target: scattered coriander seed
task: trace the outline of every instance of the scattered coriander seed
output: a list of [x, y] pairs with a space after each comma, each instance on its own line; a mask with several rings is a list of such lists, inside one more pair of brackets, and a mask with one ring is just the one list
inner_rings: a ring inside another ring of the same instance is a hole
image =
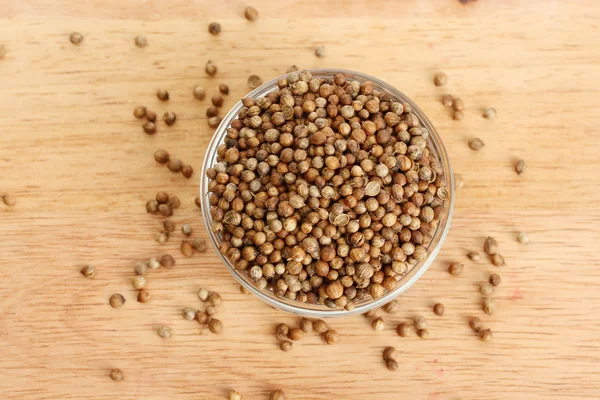
[[420, 316], [419, 316], [414, 319], [414, 324], [416, 329], [419, 330], [427, 328], [427, 321], [424, 317]]
[[214, 76], [217, 72], [217, 67], [213, 62], [209, 60], [206, 64], [205, 67], [205, 72], [210, 76]]
[[181, 160], [177, 159], [170, 159], [167, 164], [167, 168], [172, 172], [176, 173], [181, 171], [183, 164]]
[[457, 276], [461, 274], [464, 268], [464, 265], [461, 263], [457, 262], [453, 262], [449, 265], [448, 270], [449, 274], [453, 276]]
[[159, 203], [155, 200], [148, 200], [146, 204], [146, 209], [148, 213], [154, 213], [158, 211], [158, 207]]
[[480, 318], [476, 317], [471, 317], [469, 321], [469, 325], [473, 331], [478, 332], [482, 329], [482, 323]]
[[212, 318], [209, 322], [209, 329], [212, 333], [217, 334], [219, 334], [222, 330], [222, 325], [221, 321], [215, 318]]
[[455, 110], [452, 116], [454, 120], [462, 120], [464, 116], [464, 113], [461, 111]]
[[167, 126], [169, 126], [173, 125], [176, 121], [176, 115], [175, 113], [171, 111], [166, 111], [163, 116], [163, 120]]
[[143, 129], [146, 134], [152, 135], [156, 133], [156, 127], [155, 123], [148, 121], [143, 125]]
[[195, 316], [195, 318], [198, 323], [202, 325], [206, 324], [209, 320], [209, 317], [207, 313], [205, 312], [197, 312]]
[[304, 335], [304, 332], [299, 328], [291, 328], [289, 332], [289, 337], [292, 341], [296, 341], [302, 339]]
[[212, 304], [216, 306], [220, 305], [222, 301], [222, 298], [219, 293], [215, 292], [211, 292], [208, 296], [207, 301]]
[[444, 95], [441, 100], [442, 104], [446, 107], [452, 107], [453, 105], [454, 100], [453, 96], [449, 95]]
[[394, 314], [398, 311], [399, 307], [398, 301], [397, 300], [393, 300], [386, 304], [382, 307], [385, 312], [389, 314]]
[[247, 83], [248, 81], [248, 86], [252, 89], [254, 89], [262, 85], [262, 80], [259, 76], [255, 75], [250, 75], [248, 78]]
[[324, 46], [320, 46], [315, 49], [315, 55], [319, 58], [320, 58], [324, 57], [325, 53], [325, 49]]
[[464, 186], [464, 179], [461, 174], [455, 173], [453, 176], [455, 190], [458, 190], [463, 188]]
[[269, 400], [285, 400], [285, 395], [282, 389], [277, 389], [273, 391], [270, 394]]
[[455, 98], [453, 102], [453, 106], [456, 111], [463, 111], [464, 109], [464, 103], [459, 97]]
[[147, 303], [151, 299], [151, 295], [149, 291], [145, 289], [143, 289], [138, 292], [138, 294], [137, 301], [141, 303]]
[[109, 300], [109, 304], [114, 308], [119, 308], [123, 306], [126, 301], [124, 297], [121, 294], [117, 293], [110, 296]]
[[136, 36], [134, 40], [135, 45], [138, 47], [142, 48], [147, 46], [147, 38], [144, 36]]
[[428, 339], [429, 337], [429, 331], [426, 329], [420, 329], [417, 331], [417, 335], [422, 339]]
[[377, 314], [375, 310], [370, 310], [366, 312], [362, 315], [366, 318], [373, 318], [377, 317]]
[[197, 207], [197, 208], [201, 209], [202, 208], [201, 201], [200, 197], [198, 196], [196, 196], [194, 200], [194, 202]]
[[491, 261], [494, 266], [501, 266], [505, 265], [505, 262], [504, 257], [497, 253], [492, 255], [491, 254], [490, 259]]
[[397, 370], [399, 366], [397, 361], [393, 359], [389, 358], [385, 360], [386, 368], [390, 371], [395, 371]]
[[155, 197], [156, 201], [161, 204], [168, 203], [169, 199], [169, 194], [164, 191], [158, 191]]
[[180, 199], [176, 196], [175, 195], [172, 195], [168, 196], [168, 204], [174, 209], [179, 208], [181, 204], [181, 203]]
[[209, 295], [209, 291], [208, 290], [204, 288], [200, 288], [198, 292], [198, 296], [201, 301], [207, 301]]
[[398, 336], [404, 337], [408, 336], [411, 332], [412, 331], [412, 327], [410, 324], [406, 323], [401, 323], [397, 325], [396, 330]]
[[247, 20], [251, 21], [255, 21], [258, 17], [258, 11], [253, 7], [249, 6], [245, 8], [244, 15]]
[[495, 274], [491, 274], [489, 278], [489, 283], [494, 286], [499, 286], [501, 282], [501, 278], [499, 275]]
[[480, 285], [480, 293], [485, 296], [491, 295], [492, 294], [494, 290], [494, 286], [490, 283], [489, 282], [485, 282]]
[[165, 101], [169, 100], [169, 94], [167, 90], [163, 89], [158, 89], [156, 93], [157, 98], [162, 101]]
[[150, 122], [155, 122], [157, 117], [157, 116], [156, 112], [147, 109], [146, 112], [146, 120]]
[[137, 262], [134, 268], [134, 273], [137, 275], [141, 276], [145, 276], [147, 272], [148, 267], [148, 263], [144, 261], [139, 261], [141, 262]]
[[212, 104], [216, 107], [221, 107], [223, 104], [223, 97], [219, 95], [214, 95], [216, 96], [212, 96], [211, 100]]
[[176, 263], [172, 256], [168, 254], [165, 254], [160, 257], [160, 263], [163, 267], [170, 268], [174, 267], [175, 263]]
[[372, 328], [376, 331], [380, 331], [384, 330], [385, 326], [384, 322], [382, 318], [378, 318], [372, 321]]
[[149, 268], [154, 270], [159, 268], [160, 266], [161, 265], [159, 260], [155, 258], [151, 258], [148, 260], [148, 264]]
[[211, 24], [210, 22], [208, 29], [209, 33], [216, 36], [217, 35], [221, 32], [221, 25], [217, 22], [212, 22]]
[[110, 378], [114, 381], [118, 382], [123, 380], [124, 378], [124, 373], [119, 369], [112, 369], [110, 372]]
[[207, 122], [209, 126], [209, 127], [213, 128], [213, 129], [218, 127], [221, 121], [221, 118], [217, 116], [213, 116], [213, 117], [208, 118]]
[[326, 343], [328, 344], [332, 344], [336, 343], [339, 339], [339, 335], [337, 331], [333, 330], [328, 330], [330, 331], [325, 332], [324, 336], [323, 336]]
[[467, 253], [467, 257], [472, 261], [479, 261], [481, 258], [481, 256], [479, 252], [474, 251]]
[[219, 86], [219, 90], [221, 94], [226, 95], [230, 94], [229, 93], [229, 89], [228, 85], [224, 84], [220, 84]]
[[518, 175], [520, 175], [525, 171], [526, 165], [525, 161], [523, 159], [519, 159], [515, 165], [515, 170]]
[[313, 328], [313, 324], [312, 320], [306, 318], [302, 318], [302, 319], [300, 322], [300, 328], [304, 333], [308, 333], [312, 332]]
[[210, 317], [216, 313], [216, 310], [214, 306], [210, 305], [205, 308], [205, 313]]
[[195, 86], [193, 90], [193, 95], [196, 99], [201, 100], [202, 100], [205, 98], [206, 94], [206, 92], [204, 88], [200, 86]]
[[183, 164], [182, 167], [181, 172], [184, 177], [188, 179], [193, 175], [193, 168], [191, 165], [187, 164]]
[[145, 288], [147, 283], [146, 279], [144, 276], [140, 276], [138, 275], [134, 277], [133, 277], [131, 283], [132, 281], [132, 286], [137, 290], [139, 290]]
[[483, 117], [487, 119], [493, 119], [495, 118], [497, 113], [495, 108], [489, 107], [490, 108], [486, 108], [483, 113]]
[[166, 232], [173, 232], [175, 229], [175, 223], [172, 221], [167, 219], [163, 221], [163, 228], [164, 228]]
[[498, 247], [497, 241], [492, 237], [490, 236], [485, 239], [484, 246], [483, 248], [486, 254], [491, 255], [495, 254], [497, 250], [497, 245]]
[[485, 146], [484, 142], [480, 139], [479, 138], [475, 138], [470, 141], [469, 142], [469, 147], [473, 150], [477, 151], [481, 149]]
[[318, 333], [324, 333], [328, 331], [329, 329], [325, 321], [323, 320], [318, 319], [313, 321], [313, 330]]
[[487, 342], [491, 340], [492, 338], [492, 331], [489, 329], [484, 329], [479, 332], [479, 336], [481, 341]]
[[185, 241], [185, 240], [181, 242], [180, 249], [181, 254], [185, 256], [186, 257], [191, 257], [193, 253], [193, 248], [192, 244], [188, 241]]
[[521, 244], [525, 245], [529, 244], [529, 237], [527, 233], [520, 231], [517, 236], [517, 241]]
[[241, 284], [239, 288], [240, 292], [240, 293], [245, 295], [251, 293], [242, 285]]
[[394, 347], [390, 346], [389, 346], [385, 348], [382, 354], [384, 360], [391, 359], [395, 359], [396, 357], [396, 350]]
[[135, 118], [140, 119], [144, 118], [146, 114], [146, 107], [144, 106], [136, 106], [134, 109], [133, 114]]
[[169, 161], [169, 154], [167, 151], [160, 149], [154, 153], [154, 157], [157, 162], [163, 164]]
[[496, 300], [488, 297], [483, 300], [482, 307], [483, 310], [486, 314], [491, 315], [495, 312], [496, 308]]
[[159, 244], [163, 244], [167, 242], [169, 237], [168, 233], [166, 232], [160, 232], [156, 234], [155, 239]]
[[197, 311], [194, 309], [190, 307], [184, 307], [182, 311], [183, 318], [186, 320], [191, 321], [195, 319]]
[[184, 233], [186, 236], [190, 236], [192, 232], [191, 225], [189, 224], [183, 224], [181, 228], [183, 234]]
[[435, 315], [442, 316], [444, 315], [445, 309], [444, 305], [441, 303], [436, 303], [433, 308], [433, 311]]
[[192, 241], [192, 245], [196, 251], [201, 252], [201, 253], [206, 251], [207, 249], [207, 245], [205, 240], [201, 238], [194, 238]]
[[80, 271], [82, 275], [86, 278], [94, 278], [96, 271], [95, 267], [92, 265], [85, 265]]
[[285, 352], [291, 350], [292, 346], [292, 342], [288, 340], [282, 340], [280, 344], [280, 349]]
[[167, 217], [171, 216], [173, 214], [173, 210], [171, 206], [168, 204], [159, 204], [158, 207], [158, 211], [162, 216]]
[[288, 325], [284, 323], [281, 323], [276, 326], [276, 336], [279, 337], [287, 337], [289, 333], [290, 329]]
[[159, 326], [161, 327], [157, 328], [157, 333], [159, 337], [164, 338], [170, 338], [172, 335], [172, 331], [170, 327], [166, 326]]
[[234, 390], [231, 390], [228, 395], [229, 400], [242, 400], [242, 397], [240, 393]]
[[72, 32], [70, 36], [70, 42], [75, 45], [79, 45], [83, 40], [84, 38], [82, 34], [78, 32]]
[[9, 195], [10, 194], [5, 194], [2, 198], [3, 201], [5, 205], [10, 206], [12, 206], [16, 205], [16, 200], [15, 196]]
[[443, 72], [437, 72], [434, 76], [434, 84], [437, 86], [443, 86], [447, 81], [447, 75]]

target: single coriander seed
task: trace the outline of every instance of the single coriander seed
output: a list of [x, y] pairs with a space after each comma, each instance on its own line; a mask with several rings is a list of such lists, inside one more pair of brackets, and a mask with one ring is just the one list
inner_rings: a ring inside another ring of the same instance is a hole
[[320, 319], [313, 321], [313, 330], [318, 333], [324, 333], [328, 331], [329, 329], [325, 321]]
[[207, 250], [207, 245], [205, 240], [201, 238], [194, 238], [192, 241], [192, 245], [196, 251], [201, 252], [206, 252]]
[[304, 332], [299, 328], [291, 328], [289, 332], [289, 337], [292, 341], [296, 341], [302, 339], [304, 335]]
[[138, 292], [138, 294], [137, 301], [141, 303], [147, 303], [151, 299], [151, 295], [149, 291], [145, 289], [143, 289]]
[[135, 37], [134, 42], [136, 46], [142, 48], [147, 46], [147, 39], [145, 36], [141, 36], [139, 35]]
[[216, 96], [212, 96], [211, 100], [212, 104], [216, 107], [221, 107], [223, 104], [223, 97], [219, 95], [214, 95]]
[[482, 304], [482, 308], [485, 313], [489, 315], [492, 315], [496, 310], [496, 300], [488, 297], [489, 298], [485, 298]]
[[492, 255], [491, 254], [490, 259], [491, 261], [494, 266], [501, 266], [505, 265], [505, 262], [504, 257], [497, 253]]
[[200, 197], [198, 196], [196, 196], [194, 200], [194, 202], [197, 207], [197, 208], [201, 209], [202, 208], [201, 201]]
[[157, 116], [156, 112], [147, 109], [146, 112], [145, 116], [147, 121], [151, 122], [155, 122], [157, 117]]
[[139, 261], [141, 262], [137, 262], [134, 268], [134, 273], [137, 275], [142, 276], [146, 275], [148, 266], [147, 262], [143, 261]]
[[219, 293], [215, 292], [211, 292], [208, 296], [207, 301], [216, 306], [220, 305], [222, 302], [222, 298]]
[[209, 295], [209, 291], [208, 290], [204, 288], [200, 288], [198, 292], [198, 296], [201, 301], [207, 301]]
[[452, 116], [454, 120], [462, 120], [464, 117], [464, 113], [462, 111], [456, 110], [455, 109]]
[[228, 399], [231, 400], [242, 400], [242, 397], [240, 393], [234, 390], [231, 390], [228, 395]]
[[497, 246], [498, 246], [497, 242], [493, 237], [489, 236], [485, 239], [485, 240], [483, 248], [486, 254], [491, 255], [495, 254], [497, 250]]
[[497, 113], [495, 108], [489, 107], [490, 108], [486, 108], [483, 113], [483, 117], [487, 119], [493, 119], [495, 118]]
[[114, 308], [119, 308], [123, 306], [126, 301], [124, 297], [121, 294], [117, 293], [110, 296], [109, 300], [109, 304]]
[[158, 211], [162, 216], [167, 217], [171, 216], [173, 213], [173, 208], [168, 204], [159, 204], [158, 209]]
[[515, 170], [518, 175], [520, 175], [525, 171], [526, 165], [524, 160], [523, 159], [519, 159], [515, 165]]
[[213, 128], [213, 129], [218, 127], [221, 121], [221, 118], [217, 116], [213, 116], [213, 117], [208, 118], [207, 122], [209, 126], [209, 127]]
[[205, 98], [206, 94], [206, 92], [204, 88], [200, 86], [195, 86], [193, 90], [193, 95], [196, 99], [201, 100], [202, 100]]
[[183, 164], [181, 170], [182, 175], [186, 178], [189, 179], [193, 174], [193, 168], [191, 165], [187, 164]]
[[95, 267], [92, 265], [86, 265], [80, 271], [83, 276], [90, 279], [94, 278], [96, 271]]
[[156, 234], [155, 239], [159, 244], [163, 244], [167, 242], [169, 237], [168, 233], [166, 232], [160, 232]]
[[442, 316], [444, 315], [445, 309], [444, 305], [441, 303], [436, 303], [433, 308], [433, 311], [435, 315]]
[[455, 173], [454, 175], [453, 173], [454, 186], [455, 190], [458, 190], [463, 188], [464, 186], [464, 179], [461, 174]]
[[517, 236], [517, 241], [521, 244], [525, 245], [529, 244], [529, 237], [527, 233], [520, 231]]
[[291, 350], [292, 346], [292, 342], [288, 340], [285, 340], [280, 343], [280, 349], [285, 352]]
[[172, 221], [167, 219], [163, 221], [163, 228], [164, 228], [166, 232], [173, 232], [175, 229], [175, 223]]
[[494, 290], [494, 286], [490, 283], [489, 282], [485, 282], [480, 285], [480, 293], [485, 296], [491, 295], [492, 294]]
[[240, 292], [240, 293], [245, 295], [251, 293], [242, 285], [241, 284], [239, 288]]
[[447, 81], [447, 75], [443, 72], [437, 72], [434, 76], [434, 83], [436, 86], [440, 86], [444, 85]]
[[144, 118], [146, 114], [146, 107], [144, 106], [136, 106], [134, 109], [133, 114], [135, 118], [140, 119]]
[[10, 206], [14, 206], [16, 203], [16, 199], [14, 196], [7, 194], [5, 194], [2, 198], [3, 201], [5, 205]]
[[181, 242], [180, 249], [181, 254], [185, 256], [186, 257], [191, 257], [193, 254], [193, 248], [192, 244], [188, 241], [185, 240]]
[[501, 278], [499, 275], [495, 274], [491, 274], [489, 278], [489, 283], [496, 287], [497, 286], [499, 286], [501, 282]]
[[133, 277], [131, 283], [132, 281], [132, 285], [137, 291], [146, 287], [147, 281], [145, 277], [143, 276], [138, 276], [140, 275]]
[[300, 328], [304, 333], [308, 333], [312, 332], [313, 328], [313, 323], [310, 319], [304, 318], [300, 321]]
[[124, 373], [119, 369], [112, 369], [110, 372], [110, 378], [114, 381], [118, 382], [123, 380], [124, 378]]
[[209, 329], [211, 332], [215, 334], [219, 334], [222, 330], [222, 325], [221, 321], [215, 318], [212, 318], [209, 322]]
[[394, 347], [390, 346], [389, 346], [385, 348], [382, 354], [383, 359], [385, 360], [390, 359], [395, 359], [396, 357], [396, 350]]
[[224, 84], [220, 84], [219, 86], [219, 90], [221, 94], [226, 95], [230, 94], [229, 93], [229, 89], [228, 85]]
[[444, 95], [441, 100], [442, 104], [446, 107], [452, 107], [453, 105], [454, 100], [453, 96], [449, 95]]
[[195, 316], [196, 321], [200, 324], [203, 325], [209, 322], [209, 317], [207, 313], [205, 312], [197, 312]]
[[339, 339], [339, 335], [337, 331], [333, 330], [329, 330], [323, 335], [324, 339], [327, 344], [332, 344], [336, 343]]
[[320, 58], [324, 57], [325, 53], [325, 49], [324, 46], [320, 46], [315, 49], [315, 55], [319, 58]]
[[163, 120], [165, 123], [165, 124], [169, 126], [173, 125], [176, 121], [176, 115], [175, 113], [171, 111], [166, 111], [163, 116]]
[[182, 234], [183, 232], [186, 236], [190, 236], [192, 232], [191, 225], [189, 224], [183, 224], [181, 228]]
[[372, 328], [376, 331], [380, 331], [384, 330], [385, 326], [384, 322], [382, 318], [376, 318], [372, 323]]
[[183, 307], [182, 314], [184, 319], [189, 321], [194, 320], [197, 312], [196, 310], [190, 307], [185, 307], [184, 309]]
[[163, 164], [169, 161], [169, 154], [167, 151], [160, 149], [154, 153], [154, 157], [157, 162]]
[[251, 21], [255, 21], [258, 17], [258, 11], [253, 7], [249, 6], [245, 8], [244, 15], [247, 20]]
[[205, 308], [205, 313], [210, 317], [214, 315], [216, 312], [215, 306], [209, 305]]
[[169, 100], [169, 94], [167, 90], [163, 89], [158, 89], [156, 93], [157, 98], [162, 101], [165, 101]]
[[404, 337], [408, 336], [411, 332], [412, 331], [412, 327], [410, 324], [406, 323], [401, 323], [397, 325], [396, 330], [398, 336]]
[[205, 67], [205, 72], [210, 76], [214, 76], [217, 72], [217, 67], [213, 62], [209, 60], [206, 64]]
[[479, 261], [481, 258], [481, 256], [479, 252], [474, 251], [467, 253], [467, 257], [472, 261]]
[[469, 325], [473, 331], [478, 332], [480, 332], [482, 328], [482, 323], [480, 318], [476, 317], [471, 317], [469, 321]]
[[456, 111], [463, 111], [464, 109], [464, 102], [458, 97], [454, 99], [453, 106]]
[[385, 312], [389, 314], [394, 314], [398, 311], [399, 307], [398, 301], [396, 300], [392, 300], [392, 301], [386, 304], [382, 307]]
[[170, 171], [175, 173], [180, 172], [183, 166], [183, 162], [181, 160], [177, 159], [170, 159], [167, 164], [167, 167]]
[[421, 329], [417, 331], [417, 335], [422, 339], [428, 339], [429, 337], [429, 331], [426, 329]]
[[159, 261], [162, 266], [166, 268], [170, 268], [174, 267], [175, 263], [176, 263], [172, 256], [168, 254], [165, 254], [161, 256]]
[[210, 22], [208, 29], [209, 33], [215, 36], [219, 34], [221, 31], [221, 27], [220, 23], [216, 22], [212, 22], [211, 24]]
[[285, 395], [282, 389], [277, 389], [273, 391], [270, 394], [269, 400], [285, 400]]
[[166, 326], [159, 326], [161, 327], [157, 328], [157, 333], [159, 337], [164, 338], [170, 338], [172, 335], [172, 331], [170, 327]]
[[457, 276], [461, 274], [464, 268], [464, 265], [461, 263], [457, 262], [453, 262], [449, 265], [448, 270], [449, 274], [453, 276]]
[[492, 338], [492, 331], [489, 329], [483, 329], [479, 334], [480, 340], [487, 342], [491, 340]]
[[469, 141], [469, 147], [473, 150], [478, 151], [484, 147], [485, 146], [484, 142], [480, 139], [478, 138], [476, 138]]
[[416, 329], [419, 330], [427, 328], [427, 321], [424, 317], [420, 316], [419, 316], [414, 319], [414, 324]]
[[82, 34], [78, 32], [72, 32], [70, 36], [70, 42], [75, 45], [79, 45], [83, 40], [84, 38]]
[[148, 261], [148, 264], [149, 268], [154, 270], [159, 268], [160, 267], [160, 263], [158, 259], [154, 258], [150, 258]]
[[248, 86], [252, 89], [254, 89], [262, 85], [262, 80], [259, 76], [255, 75], [250, 75], [248, 78], [247, 83], [248, 81]]
[[148, 121], [143, 125], [143, 129], [146, 134], [152, 135], [156, 133], [156, 127], [155, 123]]
[[389, 358], [385, 360], [386, 368], [390, 371], [395, 371], [397, 370], [399, 366], [397, 361], [393, 359]]

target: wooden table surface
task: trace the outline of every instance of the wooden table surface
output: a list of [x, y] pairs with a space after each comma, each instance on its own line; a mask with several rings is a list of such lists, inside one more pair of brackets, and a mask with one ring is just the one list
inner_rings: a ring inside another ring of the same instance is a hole
[[[251, 1], [261, 15], [254, 24], [242, 18], [246, 1], [81, 1], [29, 2], [5, 1], [0, 19], [0, 42], [7, 50], [0, 62], [0, 194], [9, 193], [18, 198], [15, 207], [0, 206], [0, 393], [4, 399], [224, 399], [233, 387], [248, 400], [267, 399], [269, 390], [283, 387], [289, 400], [504, 399], [600, 399], [599, 255], [600, 194], [599, 31], [600, 9], [595, 1], [331, 1]], [[291, 352], [281, 353], [272, 332], [277, 322], [298, 323], [298, 318], [274, 310], [253, 297], [239, 293], [238, 285], [221, 264], [214, 250], [185, 260], [178, 252], [179, 234], [163, 246], [153, 240], [161, 219], [145, 213], [144, 203], [160, 189], [179, 195], [183, 203], [173, 220], [192, 223], [195, 236], [208, 237], [194, 200], [205, 150], [212, 134], [204, 117], [208, 101], [196, 101], [190, 92], [199, 83], [215, 94], [218, 83], [230, 85], [225, 110], [248, 91], [247, 76], [258, 73], [265, 81], [286, 71], [292, 63], [302, 68], [339, 67], [363, 71], [391, 83], [415, 100], [433, 121], [448, 148], [454, 170], [465, 177], [465, 188], [458, 193], [451, 231], [434, 265], [400, 300], [401, 312], [385, 316], [385, 331], [375, 332], [361, 315], [330, 321], [342, 339], [330, 347], [314, 334], [295, 344]], [[180, 317], [183, 306], [200, 307], [196, 292], [200, 286], [219, 291], [225, 299], [218, 315], [225, 327], [217, 336]], [[148, 285], [154, 297], [149, 304], [138, 303], [129, 282], [136, 261], [166, 252], [176, 255], [176, 269], [151, 271]], [[131, 113], [139, 103], [158, 111], [175, 110], [178, 122], [168, 129], [161, 122], [156, 136], [145, 135]], [[497, 238], [508, 265], [498, 268], [485, 261], [469, 262], [465, 253], [480, 249], [487, 234]], [[151, 154], [162, 147], [195, 167], [193, 179], [187, 180], [156, 164]], [[478, 286], [493, 271], [504, 279], [494, 294], [499, 308], [493, 317], [481, 313]], [[430, 340], [397, 337], [394, 325], [420, 314], [429, 319]], [[455, 122], [439, 100], [446, 93], [461, 96], [466, 104], [465, 119]], [[471, 315], [479, 315], [495, 336], [489, 344], [479, 341], [466, 322]], [[386, 371], [380, 353], [388, 344], [398, 348], [399, 371]], [[448, 276], [446, 264], [454, 259], [466, 262], [465, 272], [459, 277]], [[107, 298], [118, 291], [128, 300], [122, 309], [110, 309]], [[78, 271], [86, 262], [97, 266], [96, 280], [85, 280]], [[434, 87], [431, 76], [440, 69], [450, 77], [443, 88]], [[175, 333], [169, 341], [157, 337], [155, 327], [169, 324]], [[207, 79], [203, 66], [209, 58], [219, 66], [218, 76]], [[467, 142], [477, 135], [487, 144], [479, 153], [468, 149]], [[111, 367], [124, 370], [125, 380], [116, 384], [107, 377]], [[224, 29], [217, 38], [207, 34], [207, 24], [219, 20]], [[512, 168], [518, 157], [527, 160], [528, 170], [519, 177]], [[154, 95], [157, 88], [168, 88], [172, 100], [161, 104]], [[495, 121], [481, 118], [482, 109], [491, 105], [499, 111]], [[71, 31], [80, 31], [86, 39], [77, 47], [68, 42]], [[528, 232], [532, 242], [525, 247], [514, 240], [519, 230]], [[440, 301], [447, 307], [444, 317], [433, 316], [431, 304]], [[147, 48], [135, 48], [133, 38], [140, 33], [148, 37]], [[325, 45], [325, 58], [315, 58], [314, 48]]]

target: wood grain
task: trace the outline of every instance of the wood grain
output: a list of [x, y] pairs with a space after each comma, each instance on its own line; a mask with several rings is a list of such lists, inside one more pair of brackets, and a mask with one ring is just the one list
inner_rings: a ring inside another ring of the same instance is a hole
[[[599, 9], [594, 1], [468, 1], [347, 2], [253, 1], [261, 16], [254, 24], [243, 19], [244, 1], [174, 1], [4, 2], [0, 26], [0, 42], [8, 51], [0, 63], [0, 192], [17, 196], [16, 207], [0, 206], [0, 391], [4, 398], [123, 399], [221, 399], [233, 387], [249, 399], [266, 399], [270, 390], [282, 386], [290, 400], [358, 399], [594, 399], [600, 392], [600, 327], [595, 316], [600, 305], [598, 244], [600, 240], [599, 116], [597, 109], [600, 55], [597, 44]], [[231, 86], [224, 110], [247, 92], [247, 76], [258, 73], [265, 81], [282, 73], [293, 63], [303, 68], [338, 67], [363, 71], [395, 85], [423, 108], [443, 137], [455, 171], [465, 176], [465, 189], [459, 192], [451, 232], [435, 265], [400, 300], [402, 311], [385, 317], [386, 330], [375, 333], [363, 317], [349, 317], [329, 322], [341, 333], [340, 343], [328, 347], [314, 334], [297, 343], [291, 352], [281, 353], [272, 334], [276, 322], [298, 323], [296, 318], [274, 310], [249, 295], [242, 295], [212, 249], [206, 255], [185, 259], [177, 252], [179, 235], [162, 247], [151, 238], [160, 229], [160, 219], [145, 214], [144, 203], [160, 189], [178, 194], [183, 203], [173, 220], [192, 223], [195, 236], [207, 237], [201, 217], [192, 201], [198, 192], [199, 169], [212, 131], [206, 126], [206, 104], [191, 97], [193, 85], [203, 85], [213, 94], [220, 82]], [[196, 292], [201, 285], [220, 292], [225, 300], [218, 314], [225, 327], [219, 337], [180, 317], [182, 306], [200, 307]], [[151, 304], [138, 304], [129, 283], [135, 261], [168, 252], [178, 257], [175, 269], [150, 272]], [[131, 110], [140, 103], [161, 113], [173, 109], [179, 118], [170, 129], [161, 124], [155, 137], [145, 136]], [[469, 263], [464, 254], [481, 248], [485, 235], [497, 236], [508, 265], [497, 269], [487, 262]], [[187, 180], [154, 163], [152, 153], [161, 146], [195, 167], [194, 178]], [[481, 313], [478, 284], [497, 271], [504, 280], [494, 295], [500, 306], [495, 316]], [[429, 320], [431, 340], [395, 336], [395, 324], [421, 314]], [[466, 105], [466, 119], [454, 122], [438, 100], [445, 92], [462, 97]], [[491, 343], [479, 342], [466, 323], [470, 315], [479, 315], [495, 335]], [[380, 353], [388, 345], [397, 346], [401, 368], [393, 373], [385, 370]], [[461, 277], [450, 277], [445, 270], [452, 259], [468, 263]], [[118, 311], [107, 306], [108, 296], [123, 292], [128, 302]], [[85, 280], [78, 272], [85, 262], [97, 265], [97, 279]], [[153, 330], [162, 323], [173, 327], [174, 337], [162, 341]], [[445, 87], [435, 88], [431, 77], [440, 68], [450, 76]], [[218, 77], [209, 80], [202, 69], [209, 58], [219, 65]], [[476, 154], [465, 145], [471, 137], [481, 137], [487, 146]], [[220, 37], [209, 36], [206, 25], [216, 19], [224, 26]], [[171, 101], [161, 104], [153, 94], [159, 86], [170, 90]], [[529, 167], [521, 177], [513, 173], [513, 162], [524, 157]], [[123, 369], [126, 381], [114, 383], [107, 376], [114, 366]], [[490, 105], [498, 110], [496, 121], [481, 119], [481, 110]], [[531, 244], [523, 247], [514, 240], [519, 229], [530, 233]], [[68, 35], [78, 30], [86, 37], [80, 47], [69, 44]], [[138, 33], [148, 36], [149, 47], [136, 49], [132, 40]], [[443, 318], [432, 315], [431, 306], [441, 300], [447, 310]], [[326, 46], [326, 56], [318, 60], [313, 53], [318, 44]]]

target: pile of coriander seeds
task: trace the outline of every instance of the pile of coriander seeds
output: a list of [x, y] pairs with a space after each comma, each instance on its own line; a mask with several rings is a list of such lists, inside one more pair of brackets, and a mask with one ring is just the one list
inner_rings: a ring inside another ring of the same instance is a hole
[[244, 98], [242, 109], [231, 123], [224, 141], [217, 149], [217, 163], [207, 170], [211, 227], [221, 238], [219, 249], [239, 271], [245, 271], [259, 288], [273, 291], [275, 295], [300, 302], [352, 310], [358, 302], [379, 298], [396, 287], [399, 280], [428, 255], [428, 249], [441, 218], [445, 216], [449, 193], [443, 167], [430, 148], [429, 131], [424, 127], [410, 105], [378, 90], [373, 83], [348, 80], [342, 73], [326, 79], [313, 78], [309, 71], [292, 72], [278, 81], [278, 88], [260, 99]]

